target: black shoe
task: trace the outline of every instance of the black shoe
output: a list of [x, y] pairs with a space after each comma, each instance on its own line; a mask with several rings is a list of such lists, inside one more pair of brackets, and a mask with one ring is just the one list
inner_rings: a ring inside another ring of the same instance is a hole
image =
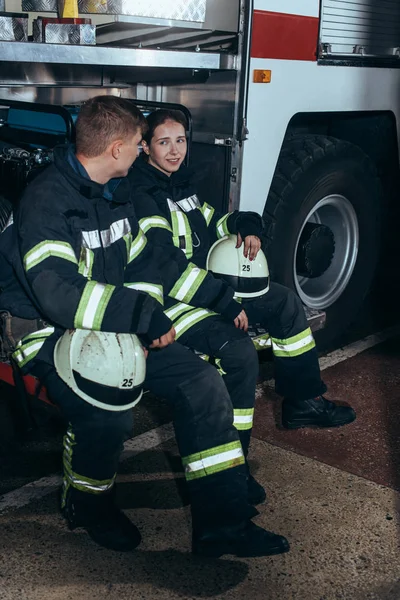
[[282, 405], [282, 423], [285, 428], [290, 429], [296, 429], [310, 426], [331, 428], [345, 425], [353, 422], [356, 418], [356, 413], [350, 406], [339, 406], [323, 397], [323, 395], [313, 399], [308, 399], [304, 401], [293, 401], [285, 398]]
[[87, 527], [86, 530], [91, 539], [101, 546], [113, 550], [123, 552], [134, 550], [141, 543], [141, 534], [137, 528], [122, 511], [115, 509], [114, 513], [102, 522], [90, 527]]
[[197, 536], [193, 534], [192, 553], [199, 556], [218, 558], [226, 553], [240, 557], [250, 557], [267, 556], [281, 554], [289, 551], [289, 543], [285, 537], [269, 532], [249, 521], [244, 525], [233, 527], [225, 527], [212, 530]]
[[261, 484], [257, 482], [253, 476], [249, 474], [247, 483], [248, 485], [248, 503], [253, 506], [258, 505], [266, 501], [266, 493], [264, 489]]
[[90, 537], [99, 545], [112, 550], [123, 552], [135, 549], [141, 543], [141, 534], [134, 524], [128, 518], [115, 504], [115, 489], [108, 493], [96, 495], [80, 491], [70, 487], [67, 493], [66, 500], [62, 512], [71, 530], [81, 527], [85, 529]]

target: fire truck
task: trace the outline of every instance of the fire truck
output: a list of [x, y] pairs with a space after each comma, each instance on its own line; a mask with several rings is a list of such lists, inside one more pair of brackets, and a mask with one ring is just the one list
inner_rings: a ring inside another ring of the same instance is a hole
[[51, 161], [51, 149], [57, 143], [73, 140], [75, 119], [82, 101], [99, 94], [115, 94], [130, 99], [146, 112], [162, 106], [181, 108], [189, 118], [190, 162], [204, 164], [209, 173], [200, 192], [216, 208], [250, 210], [262, 213], [265, 223], [265, 247], [273, 279], [294, 289], [311, 312], [327, 315], [325, 329], [320, 333], [322, 344], [331, 341], [356, 315], [371, 284], [379, 254], [383, 218], [396, 190], [399, 164], [398, 145], [400, 101], [400, 2], [391, 0], [157, 0], [0, 0], [0, 67], [0, 217], [6, 220], [9, 203], [15, 200], [33, 173]]

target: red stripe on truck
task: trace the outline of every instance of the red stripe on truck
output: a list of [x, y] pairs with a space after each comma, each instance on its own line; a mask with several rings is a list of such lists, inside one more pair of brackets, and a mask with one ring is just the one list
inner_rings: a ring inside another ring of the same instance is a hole
[[251, 58], [264, 58], [311, 61], [317, 61], [317, 53], [319, 30], [319, 18], [273, 12], [255, 10], [253, 17]]

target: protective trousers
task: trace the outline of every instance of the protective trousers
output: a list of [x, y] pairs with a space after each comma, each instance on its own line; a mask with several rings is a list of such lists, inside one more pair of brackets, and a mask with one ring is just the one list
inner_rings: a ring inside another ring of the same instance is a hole
[[229, 394], [233, 408], [234, 426], [238, 431], [245, 457], [248, 452], [253, 424], [256, 383], [259, 370], [259, 366], [257, 352], [247, 333], [235, 327], [235, 325], [219, 317], [211, 317], [205, 319], [180, 337], [180, 342], [186, 346], [208, 357], [211, 364], [215, 364], [221, 374]]
[[[37, 375], [46, 387], [48, 395], [59, 407], [68, 425], [67, 431], [64, 437], [63, 464], [64, 475], [61, 505], [65, 508], [68, 496], [75, 491], [97, 496], [111, 493], [114, 486], [118, 464], [124, 441], [132, 437], [133, 427], [133, 410], [118, 412], [105, 411], [89, 404], [79, 397], [60, 379], [54, 368], [42, 364], [34, 369], [33, 374]], [[77, 515], [81, 525], [89, 524], [96, 502], [88, 503], [83, 511], [88, 513]], [[78, 492], [75, 497], [82, 497]]]
[[252, 326], [260, 326], [268, 332], [268, 336], [271, 340], [274, 359], [276, 392], [286, 398], [301, 401], [319, 396], [324, 393], [327, 389], [321, 378], [317, 352], [313, 335], [308, 325], [303, 306], [300, 299], [292, 290], [275, 283], [271, 283], [269, 291], [259, 298], [242, 300], [243, 307]]
[[[162, 350], [150, 352], [147, 362], [146, 387], [154, 394], [167, 400], [172, 407], [174, 428], [190, 494], [193, 528], [196, 533], [216, 526], [233, 525], [242, 523], [254, 514], [247, 500], [247, 470], [241, 442], [238, 431], [234, 425], [234, 415], [232, 401], [223, 379], [215, 367], [200, 358], [179, 343], [175, 343]], [[221, 364], [225, 364], [222, 357]]]
[[[150, 351], [147, 361], [146, 387], [154, 394], [167, 400], [172, 407], [175, 432], [191, 497], [193, 528], [197, 531], [217, 525], [228, 525], [241, 523], [254, 514], [247, 500], [247, 475], [244, 455], [237, 430], [234, 426], [232, 402], [223, 380], [215, 368], [178, 343], [161, 350]], [[89, 405], [70, 390], [52, 368], [43, 380], [49, 395], [60, 408], [69, 424], [64, 440], [64, 452], [63, 456], [64, 476], [62, 503], [63, 508], [71, 495], [80, 498], [84, 492], [91, 496], [107, 495], [113, 490], [119, 459], [124, 441], [132, 435], [132, 411], [115, 412], [105, 411]], [[93, 503], [79, 501], [89, 510]], [[84, 515], [76, 520], [85, 527]]]

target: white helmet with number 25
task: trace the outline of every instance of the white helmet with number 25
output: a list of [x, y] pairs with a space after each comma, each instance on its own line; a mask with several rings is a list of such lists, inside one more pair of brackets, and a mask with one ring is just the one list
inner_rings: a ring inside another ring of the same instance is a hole
[[121, 411], [129, 409], [139, 402], [142, 396], [146, 369], [146, 360], [143, 348], [136, 335], [78, 329], [67, 330], [57, 342], [54, 351], [54, 361], [57, 372], [61, 379], [81, 398], [90, 404], [104, 410], [113, 411]]
[[224, 279], [235, 291], [235, 297], [240, 298], [254, 298], [262, 295], [268, 292], [269, 288], [269, 273], [268, 264], [265, 255], [260, 249], [255, 259], [251, 261], [243, 255], [243, 244], [240, 248], [236, 248], [237, 238], [234, 234], [224, 237], [216, 242], [211, 248], [208, 254], [207, 261], [207, 270], [211, 272], [215, 277]]

